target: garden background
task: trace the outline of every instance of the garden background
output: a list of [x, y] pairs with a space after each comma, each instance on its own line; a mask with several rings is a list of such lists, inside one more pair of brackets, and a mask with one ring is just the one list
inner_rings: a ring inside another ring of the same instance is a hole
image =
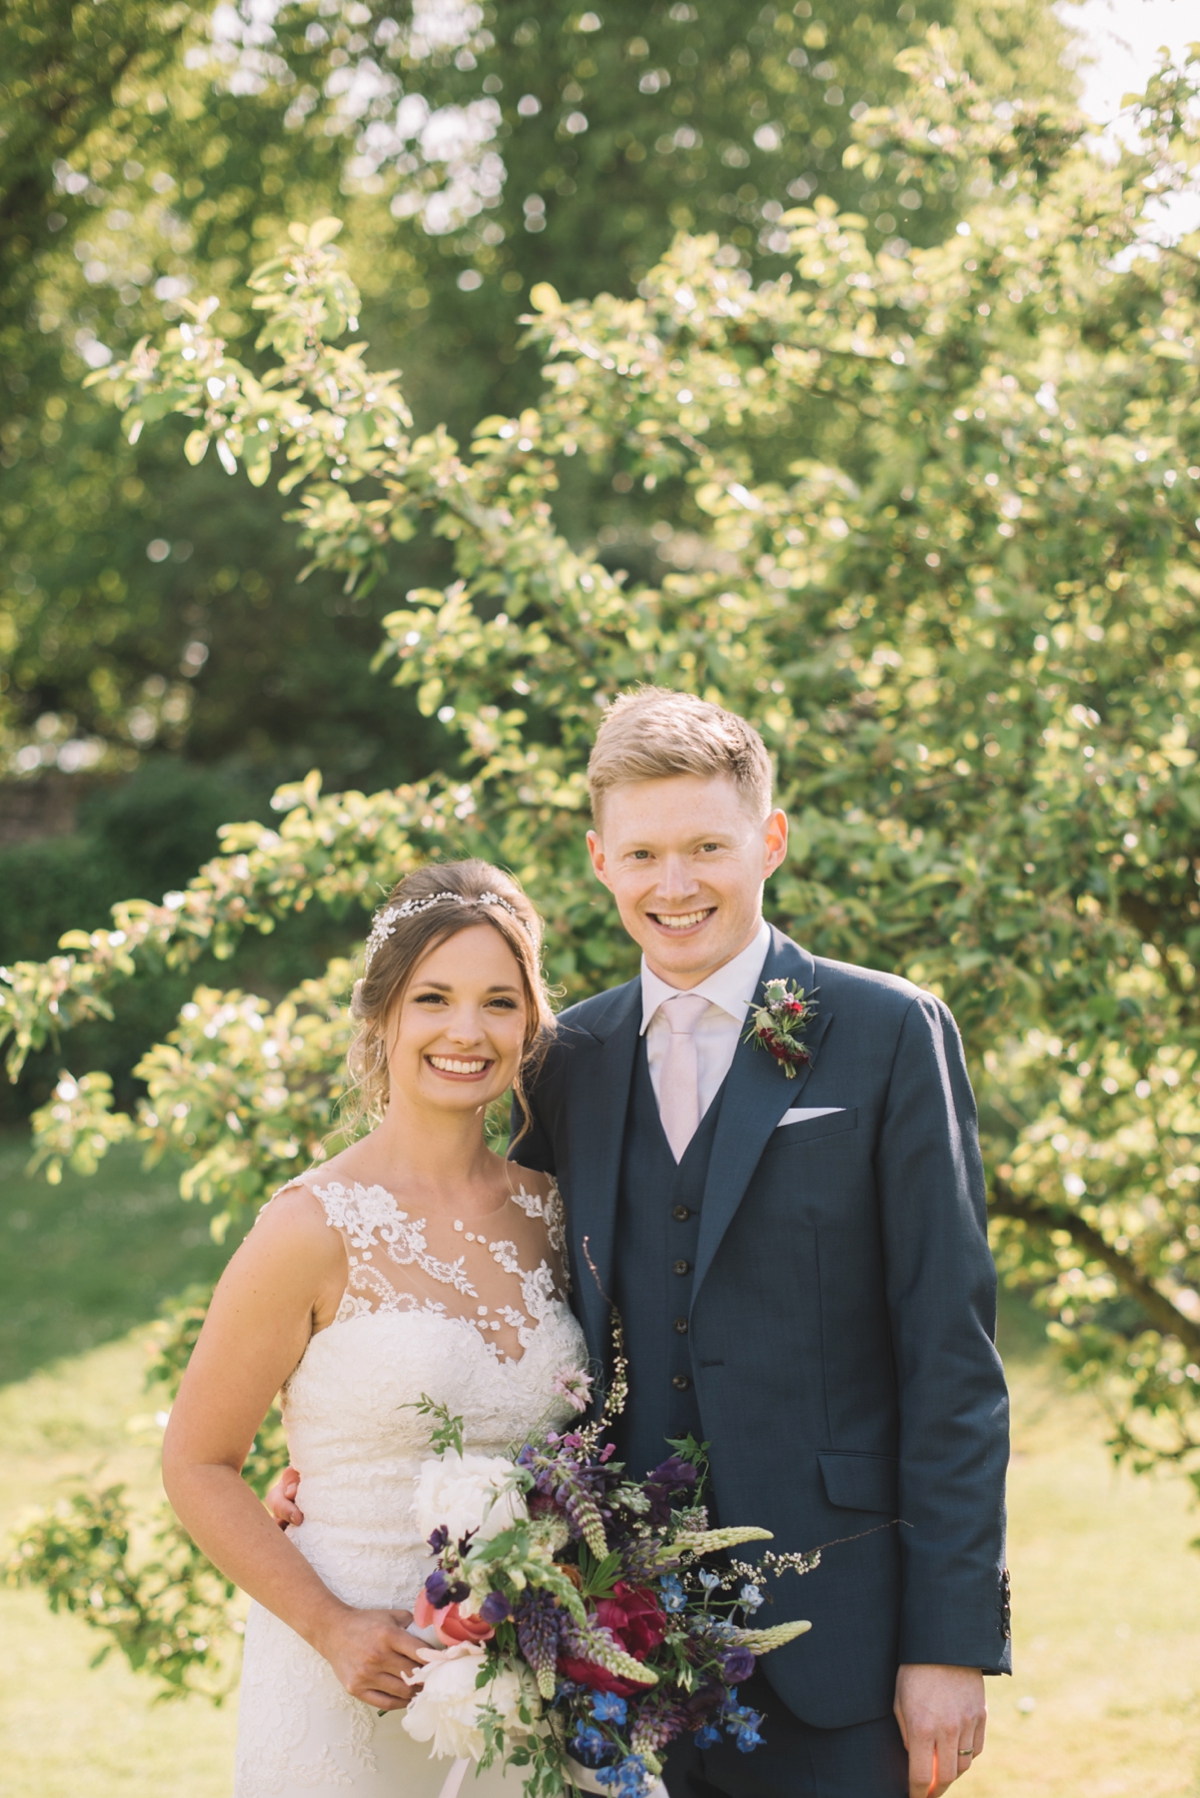
[[[0, 321], [5, 387], [0, 436], [1, 1005], [14, 1081], [4, 1096], [3, 1514], [15, 1524], [5, 1638], [2, 1789], [33, 1790], [226, 1790], [232, 1713], [207, 1702], [235, 1664], [237, 1605], [156, 1513], [154, 1443], [207, 1289], [261, 1197], [317, 1152], [335, 1121], [346, 992], [370, 907], [415, 858], [482, 849], [518, 871], [550, 918], [550, 971], [572, 997], [626, 975], [630, 958], [581, 857], [584, 757], [599, 705], [637, 678], [705, 691], [754, 717], [776, 757], [797, 848], [771, 892], [772, 917], [820, 951], [900, 971], [944, 993], [962, 1022], [979, 1099], [1016, 1412], [1012, 1519], [1019, 1672], [993, 1689], [993, 1739], [974, 1789], [1178, 1795], [1200, 1791], [1200, 1558], [1189, 1545], [1200, 1459], [1200, 1019], [1197, 1015], [1200, 487], [1195, 206], [1200, 65], [1179, 48], [1114, 136], [1079, 111], [1067, 26], [1043, 4], [868, 4], [827, 21], [819, 5], [369, 6], [359, 0], [206, 8], [13, 3], [0, 21]], [[266, 1429], [252, 1471], [267, 1477], [279, 1439]]]

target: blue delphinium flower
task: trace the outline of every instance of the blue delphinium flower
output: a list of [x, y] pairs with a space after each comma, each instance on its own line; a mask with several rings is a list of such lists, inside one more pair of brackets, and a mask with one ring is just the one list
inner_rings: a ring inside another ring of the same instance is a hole
[[596, 1692], [592, 1705], [593, 1716], [597, 1722], [611, 1722], [622, 1726], [627, 1720], [627, 1703], [625, 1698], [616, 1694]]
[[721, 1740], [721, 1730], [713, 1724], [708, 1724], [696, 1731], [694, 1739], [697, 1747], [701, 1749], [711, 1748], [719, 1744]]
[[600, 1730], [593, 1727], [585, 1727], [580, 1729], [571, 1742], [572, 1752], [584, 1766], [594, 1770], [601, 1768], [603, 1761], [612, 1759], [615, 1751]]
[[708, 1570], [701, 1570], [698, 1575], [699, 1582], [706, 1592], [710, 1593], [721, 1586], [721, 1576]]
[[640, 1756], [630, 1755], [615, 1768], [600, 1770], [596, 1777], [601, 1783], [613, 1786], [616, 1798], [646, 1798], [653, 1784], [645, 1763]]
[[686, 1601], [685, 1595], [679, 1578], [673, 1574], [667, 1574], [660, 1579], [664, 1607], [668, 1613], [675, 1613], [684, 1609]]
[[732, 1736], [739, 1751], [749, 1752], [763, 1744], [763, 1739], [758, 1730], [763, 1716], [749, 1708], [730, 1704], [722, 1713], [722, 1719], [728, 1732]]
[[758, 1586], [749, 1582], [742, 1587], [739, 1594], [740, 1601], [748, 1610], [755, 1611], [761, 1607], [764, 1602], [763, 1596]]

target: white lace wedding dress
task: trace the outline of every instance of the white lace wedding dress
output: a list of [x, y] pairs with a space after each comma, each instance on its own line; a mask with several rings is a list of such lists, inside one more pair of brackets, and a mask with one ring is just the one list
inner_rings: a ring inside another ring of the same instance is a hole
[[[350, 1280], [333, 1324], [314, 1335], [283, 1393], [290, 1459], [302, 1475], [297, 1500], [305, 1520], [289, 1534], [329, 1588], [355, 1607], [409, 1608], [433, 1563], [410, 1510], [414, 1479], [429, 1450], [430, 1421], [412, 1407], [424, 1394], [463, 1418], [466, 1450], [493, 1455], [521, 1442], [538, 1426], [561, 1427], [574, 1413], [554, 1388], [555, 1376], [587, 1365], [582, 1332], [567, 1306], [562, 1271], [563, 1230], [560, 1200], [520, 1190], [485, 1219], [435, 1222], [408, 1216], [383, 1187], [344, 1187], [311, 1170], [303, 1179], [347, 1244]], [[247, 1621], [240, 1703], [235, 1798], [316, 1798], [339, 1792], [355, 1798], [436, 1798], [452, 1762], [434, 1759], [402, 1729], [402, 1712], [378, 1713], [346, 1693], [327, 1662], [276, 1616], [255, 1603]], [[462, 1798], [520, 1798], [521, 1775], [493, 1769], [465, 1784]]]

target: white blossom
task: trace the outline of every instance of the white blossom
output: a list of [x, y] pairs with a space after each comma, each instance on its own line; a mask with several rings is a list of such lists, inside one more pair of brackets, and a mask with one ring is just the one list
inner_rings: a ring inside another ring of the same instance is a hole
[[518, 1714], [523, 1701], [530, 1717], [537, 1717], [541, 1707], [530, 1682], [523, 1681], [517, 1671], [505, 1667], [482, 1689], [475, 1684], [484, 1657], [482, 1648], [463, 1649], [459, 1652], [453, 1650], [430, 1665], [423, 1676], [421, 1687], [404, 1712], [403, 1727], [417, 1742], [430, 1743], [432, 1756], [481, 1759], [486, 1745], [478, 1716], [482, 1707], [497, 1711], [508, 1740], [530, 1733]]
[[441, 1458], [431, 1458], [422, 1465], [413, 1501], [413, 1510], [418, 1532], [427, 1537], [440, 1526], [444, 1526], [455, 1541], [474, 1529], [478, 1540], [489, 1540], [515, 1523], [526, 1520], [528, 1513], [523, 1496], [513, 1483], [513, 1465], [507, 1458], [449, 1454]]

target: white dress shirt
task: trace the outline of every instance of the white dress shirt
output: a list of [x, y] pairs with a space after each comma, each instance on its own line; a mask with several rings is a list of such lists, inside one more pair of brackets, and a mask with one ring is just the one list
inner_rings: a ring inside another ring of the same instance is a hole
[[[763, 920], [754, 938], [742, 952], [688, 991], [705, 997], [710, 1002], [694, 1031], [698, 1069], [698, 1092], [701, 1118], [710, 1106], [730, 1068], [771, 943], [770, 926]], [[660, 1098], [660, 1075], [670, 1028], [659, 1007], [681, 989], [673, 987], [653, 973], [643, 956], [641, 970], [643, 1012], [641, 1032], [646, 1038], [647, 1060], [656, 1100]]]

